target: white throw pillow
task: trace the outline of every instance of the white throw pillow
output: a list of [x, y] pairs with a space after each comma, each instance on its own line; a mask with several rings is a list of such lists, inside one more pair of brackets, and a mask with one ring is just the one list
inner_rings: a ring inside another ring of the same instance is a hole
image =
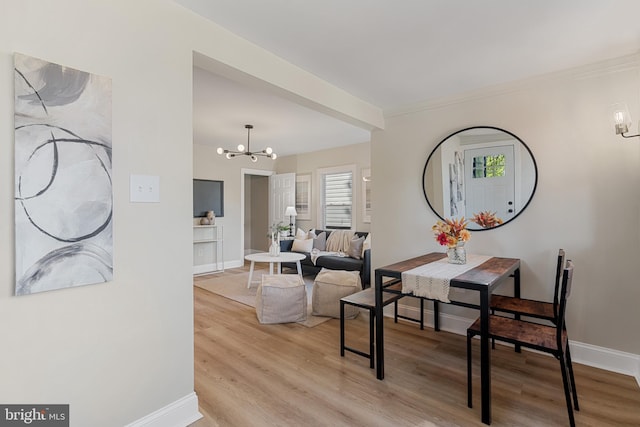
[[291, 251], [295, 252], [310, 253], [313, 248], [313, 245], [314, 239], [301, 239], [295, 238], [292, 247]]
[[295, 237], [297, 239], [307, 239], [309, 234], [300, 228], [297, 228], [296, 234]]

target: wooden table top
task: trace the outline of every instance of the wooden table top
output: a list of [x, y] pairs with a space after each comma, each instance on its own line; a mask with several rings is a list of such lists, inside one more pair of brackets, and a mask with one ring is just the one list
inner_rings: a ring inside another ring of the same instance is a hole
[[[491, 286], [505, 277], [514, 273], [520, 266], [520, 260], [516, 258], [493, 257], [482, 264], [468, 271], [457, 276], [451, 280], [453, 286], [457, 285], [463, 288], [465, 284], [476, 286], [479, 285]], [[446, 253], [433, 252], [428, 254], [406, 260], [383, 267], [375, 269], [376, 272], [385, 276], [400, 278], [402, 273], [425, 264], [437, 261], [446, 257]]]

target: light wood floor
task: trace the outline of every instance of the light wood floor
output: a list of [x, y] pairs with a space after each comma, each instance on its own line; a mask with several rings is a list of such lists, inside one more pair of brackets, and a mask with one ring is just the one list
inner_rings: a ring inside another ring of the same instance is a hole
[[[311, 329], [297, 324], [260, 325], [252, 308], [194, 287], [195, 320], [195, 388], [203, 417], [191, 427], [234, 426], [480, 426], [479, 345], [474, 342], [474, 409], [466, 406], [466, 337], [427, 328], [423, 331], [413, 324], [385, 319], [385, 380], [378, 381], [367, 359], [348, 353], [343, 359], [339, 354], [339, 319], [334, 319]], [[493, 426], [565, 426], [568, 421], [558, 361], [552, 357], [524, 351], [520, 355], [507, 347], [497, 345], [492, 354]], [[577, 426], [640, 426], [640, 388], [634, 378], [574, 363], [580, 408], [575, 414]], [[368, 324], [364, 315], [347, 322], [347, 343], [367, 350]], [[222, 274], [237, 274], [245, 270], [236, 269]]]

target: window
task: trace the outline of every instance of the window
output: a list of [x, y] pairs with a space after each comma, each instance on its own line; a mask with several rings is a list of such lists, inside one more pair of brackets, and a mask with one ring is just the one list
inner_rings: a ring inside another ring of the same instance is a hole
[[481, 178], [500, 177], [505, 176], [505, 155], [503, 154], [492, 156], [478, 156], [473, 158], [473, 178]]
[[319, 213], [324, 229], [351, 229], [353, 216], [353, 187], [354, 167], [349, 167], [320, 169], [318, 172], [321, 198], [320, 202]]

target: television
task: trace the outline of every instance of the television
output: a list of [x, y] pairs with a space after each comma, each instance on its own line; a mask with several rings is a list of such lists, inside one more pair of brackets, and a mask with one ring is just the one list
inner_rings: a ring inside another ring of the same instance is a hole
[[213, 211], [216, 217], [224, 217], [224, 181], [197, 179], [193, 179], [193, 217], [205, 217], [208, 210], [209, 211]]

